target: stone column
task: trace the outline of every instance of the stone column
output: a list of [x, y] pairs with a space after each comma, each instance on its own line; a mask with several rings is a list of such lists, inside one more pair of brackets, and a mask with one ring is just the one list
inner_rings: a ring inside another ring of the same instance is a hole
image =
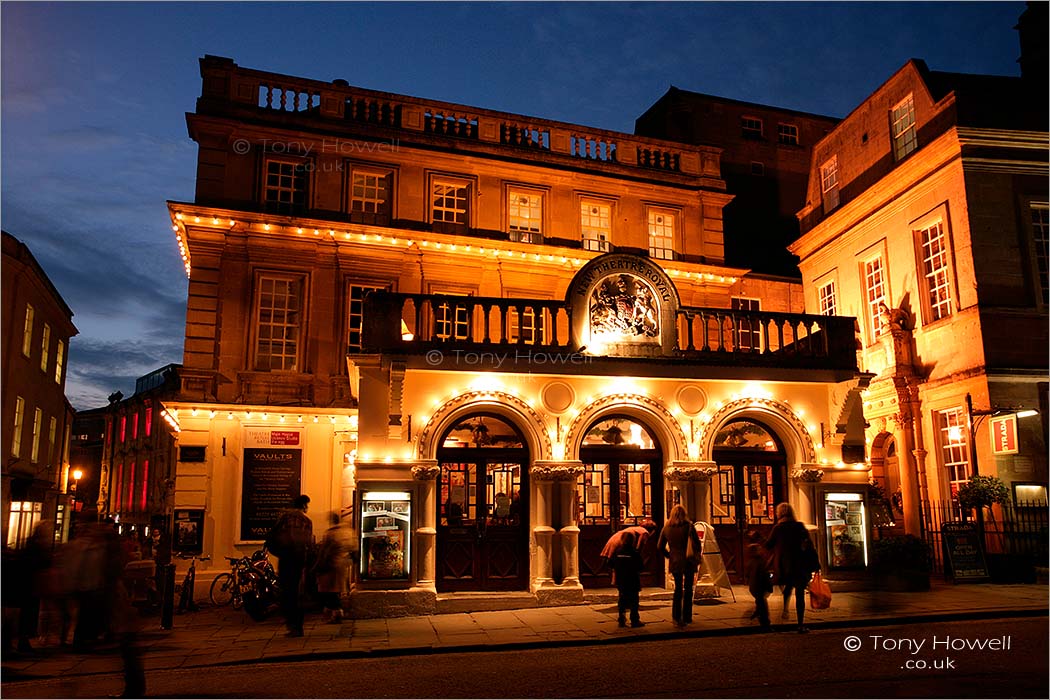
[[664, 474], [669, 486], [677, 487], [681, 494], [681, 501], [693, 521], [710, 522], [711, 515], [710, 506], [710, 478], [718, 472], [717, 463], [710, 461], [672, 461], [665, 470]]
[[418, 491], [420, 496], [416, 518], [417, 527], [414, 534], [416, 542], [416, 554], [415, 558], [416, 570], [415, 579], [418, 587], [436, 591], [436, 518], [437, 514], [436, 493], [436, 479], [440, 472], [440, 467], [435, 460], [423, 460], [411, 468], [413, 479], [419, 483]]
[[[536, 545], [534, 553], [531, 588], [540, 603], [547, 605], [569, 604], [582, 601], [583, 591], [579, 578], [578, 550], [579, 532], [574, 505], [576, 483], [583, 470], [582, 462], [574, 461], [536, 461], [530, 469], [530, 479], [536, 503], [533, 512], [532, 532]], [[561, 554], [562, 582], [556, 585], [551, 575], [554, 557]], [[556, 502], [559, 506], [560, 522], [554, 522], [553, 507]]]

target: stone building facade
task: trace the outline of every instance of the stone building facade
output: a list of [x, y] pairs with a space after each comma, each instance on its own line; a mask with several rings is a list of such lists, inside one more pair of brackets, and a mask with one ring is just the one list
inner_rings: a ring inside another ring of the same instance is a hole
[[2, 508], [3, 540], [5, 547], [22, 547], [37, 522], [50, 519], [56, 523], [56, 540], [61, 541], [67, 536], [69, 524], [69, 437], [74, 412], [65, 396], [69, 341], [78, 332], [72, 321], [73, 313], [26, 245], [5, 231], [3, 235], [2, 280], [5, 320], [3, 335], [2, 419], [3, 429]]
[[[921, 60], [907, 62], [813, 148], [807, 204], [799, 213], [803, 236], [790, 249], [800, 257], [808, 311], [857, 316], [861, 340], [860, 367], [876, 376], [863, 395], [873, 475], [898, 496], [897, 508], [908, 532], [920, 533], [922, 511], [931, 503], [952, 501], [959, 486], [977, 473], [1002, 477], [1019, 501], [1047, 499], [1047, 236], [1048, 228], [1046, 87], [1022, 78], [955, 74], [929, 70]], [[1013, 433], [1010, 446], [994, 444], [992, 426]], [[1041, 410], [1041, 417], [1016, 417], [1022, 409]]]
[[[621, 526], [662, 519], [675, 501], [715, 528], [731, 575], [739, 574], [744, 530], [770, 528], [776, 502], [791, 501], [809, 522], [822, 524], [818, 500], [845, 490], [863, 500], [867, 485], [859, 395], [869, 377], [857, 371], [853, 319], [802, 315], [801, 285], [725, 265], [722, 210], [729, 201], [716, 147], [693, 146], [551, 121], [247, 69], [210, 55], [201, 60], [202, 94], [187, 124], [199, 148], [196, 200], [168, 204], [189, 279], [186, 338], [178, 397], [162, 402], [178, 433], [174, 509], [199, 514], [204, 550], [213, 560], [254, 549], [290, 495], [307, 493], [317, 532], [331, 510], [351, 520], [361, 538], [362, 556], [350, 602], [357, 615], [393, 615], [434, 610], [439, 597], [461, 591], [516, 591], [545, 602], [580, 601], [586, 587], [609, 585], [598, 554], [607, 537]], [[663, 558], [648, 550], [646, 585], [665, 586]], [[870, 526], [857, 513], [855, 527], [861, 540]]]

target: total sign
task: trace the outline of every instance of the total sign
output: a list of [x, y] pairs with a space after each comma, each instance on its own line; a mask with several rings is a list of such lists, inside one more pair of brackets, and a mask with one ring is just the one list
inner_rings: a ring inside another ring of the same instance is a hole
[[1017, 416], [1013, 414], [990, 418], [990, 425], [993, 454], [1018, 454], [1017, 426]]

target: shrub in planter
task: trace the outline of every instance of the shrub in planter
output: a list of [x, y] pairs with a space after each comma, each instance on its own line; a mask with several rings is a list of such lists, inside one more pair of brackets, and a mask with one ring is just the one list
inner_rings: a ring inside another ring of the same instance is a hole
[[1001, 504], [1007, 502], [1010, 494], [1008, 488], [998, 477], [992, 476], [973, 475], [970, 480], [959, 488], [958, 497], [960, 505], [964, 508], [984, 508], [996, 503]]
[[921, 591], [928, 590], [930, 585], [930, 562], [929, 549], [925, 541], [913, 535], [903, 535], [874, 540], [872, 544], [871, 571], [877, 585], [885, 590], [898, 591]]

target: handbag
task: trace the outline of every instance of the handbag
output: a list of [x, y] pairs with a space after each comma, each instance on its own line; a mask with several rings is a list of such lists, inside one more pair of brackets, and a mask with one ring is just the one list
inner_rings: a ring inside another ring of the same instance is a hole
[[813, 577], [809, 585], [811, 609], [815, 611], [829, 609], [832, 599], [832, 593], [829, 585], [818, 571]]
[[686, 557], [687, 562], [693, 566], [699, 566], [701, 559], [701, 547], [698, 542], [694, 545], [694, 540], [698, 541], [698, 537], [694, 528], [690, 526], [687, 536]]

